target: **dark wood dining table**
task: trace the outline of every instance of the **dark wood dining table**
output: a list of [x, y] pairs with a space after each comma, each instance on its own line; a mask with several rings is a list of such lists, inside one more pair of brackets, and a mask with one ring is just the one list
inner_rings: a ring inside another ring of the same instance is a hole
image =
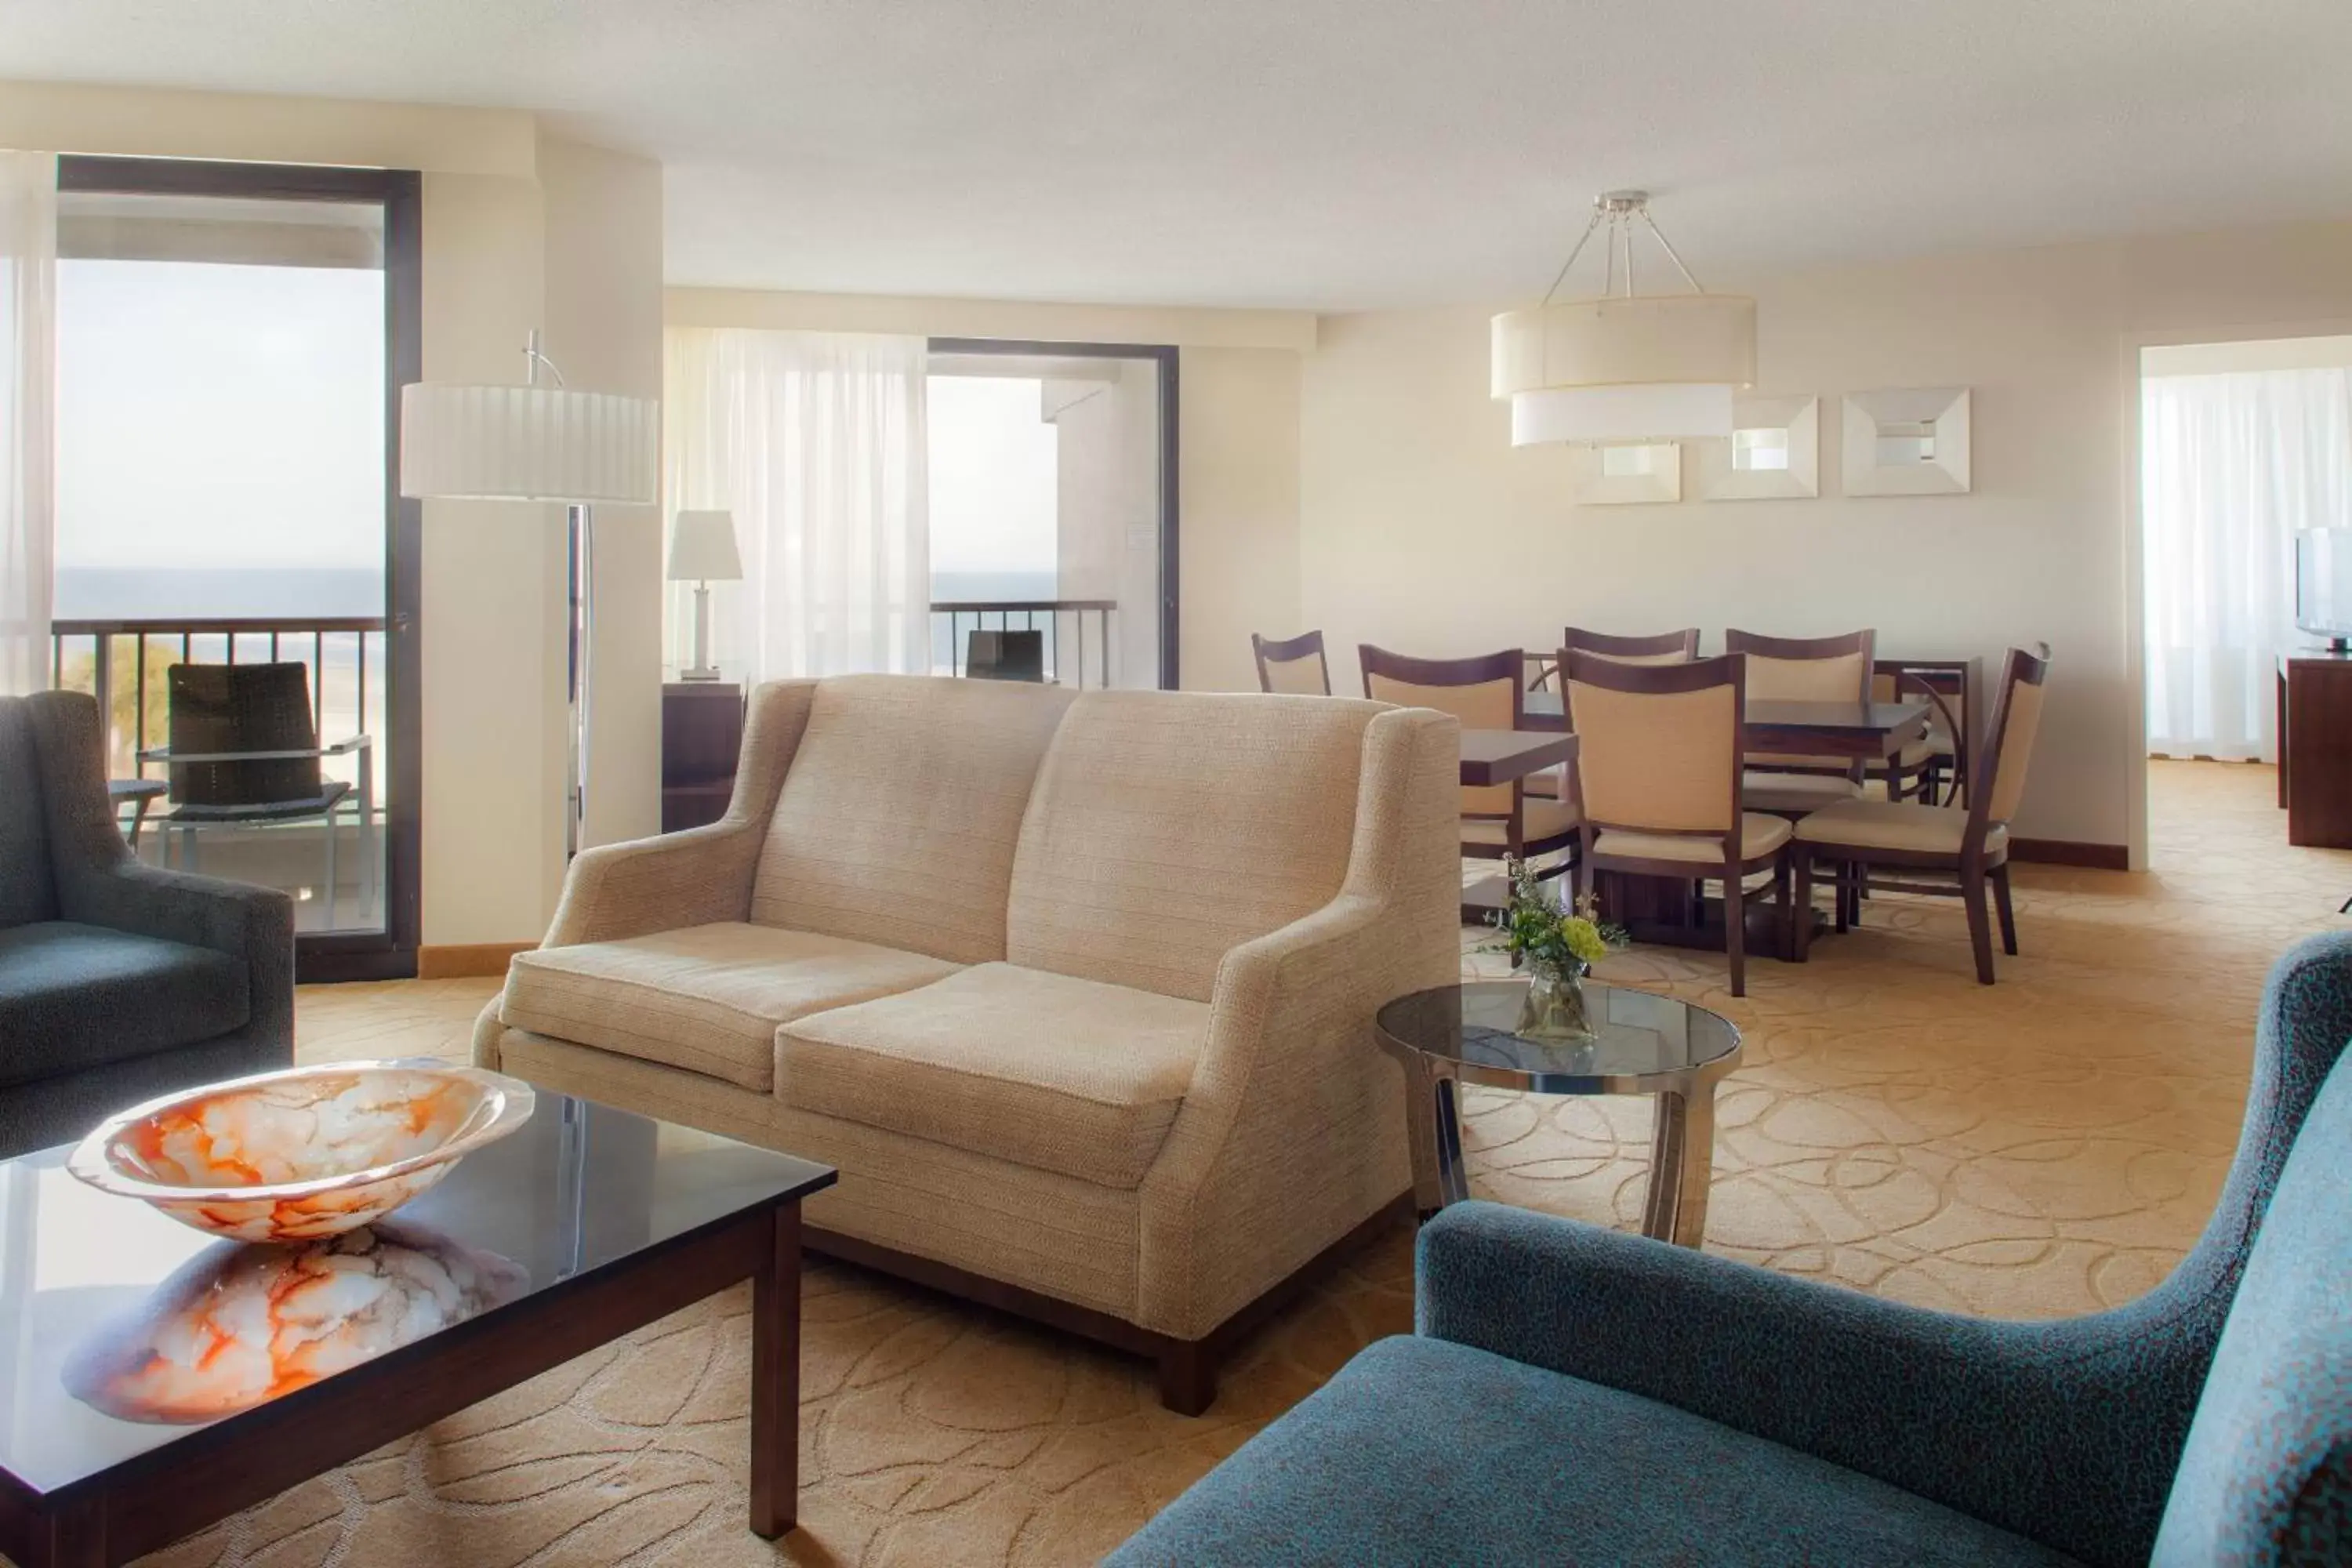
[[[1547, 730], [1504, 731], [1468, 729], [1461, 731], [1459, 782], [1467, 788], [1508, 784], [1544, 770], [1573, 763], [1579, 751], [1576, 735], [1556, 727]], [[1465, 924], [1484, 923], [1491, 913], [1503, 908], [1507, 899], [1507, 879], [1499, 874], [1480, 879], [1465, 889], [1460, 914]]]
[[[1932, 710], [1927, 700], [1913, 699], [1886, 702], [1798, 701], [1753, 699], [1746, 703], [1743, 740], [1745, 750], [1759, 752], [1796, 753], [1876, 761], [1894, 754], [1926, 733]], [[1524, 725], [1529, 729], [1546, 729], [1565, 732], [1562, 699], [1557, 691], [1536, 691], [1526, 694]]]

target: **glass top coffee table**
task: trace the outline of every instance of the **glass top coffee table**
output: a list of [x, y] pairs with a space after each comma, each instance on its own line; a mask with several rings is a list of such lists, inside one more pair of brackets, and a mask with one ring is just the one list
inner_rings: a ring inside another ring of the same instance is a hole
[[792, 1527], [796, 1508], [801, 1199], [835, 1181], [829, 1167], [542, 1089], [532, 1119], [509, 1137], [469, 1153], [443, 1182], [373, 1226], [303, 1247], [238, 1244], [205, 1236], [134, 1199], [97, 1192], [68, 1174], [64, 1147], [0, 1162], [0, 1552], [24, 1568], [91, 1568], [127, 1562], [748, 1278], [754, 1281], [749, 1469], [751, 1529], [769, 1536]]
[[1538, 1093], [1571, 1095], [1653, 1094], [1659, 1097], [1643, 1234], [1695, 1247], [1702, 1242], [1711, 1172], [1714, 1085], [1738, 1067], [1742, 1043], [1737, 1027], [1717, 1013], [1665, 995], [1588, 980], [1583, 984], [1593, 1038], [1574, 1043], [1535, 1039], [1515, 1034], [1528, 985], [1523, 981], [1473, 982], [1413, 993], [1388, 1003], [1376, 1015], [1379, 1043], [1407, 1068], [1416, 1191], [1442, 1206], [1468, 1197], [1461, 1144], [1458, 1082]]

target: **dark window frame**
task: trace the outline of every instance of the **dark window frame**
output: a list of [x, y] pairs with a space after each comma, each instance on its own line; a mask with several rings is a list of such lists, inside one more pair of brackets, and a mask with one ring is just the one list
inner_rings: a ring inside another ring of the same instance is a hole
[[1180, 350], [1174, 345], [932, 337], [927, 344], [931, 354], [1085, 357], [1151, 361], [1156, 370], [1159, 438], [1160, 586], [1158, 607], [1160, 688], [1170, 690], [1180, 689], [1180, 492], [1178, 476], [1180, 447]]
[[297, 938], [297, 976], [302, 983], [414, 977], [421, 935], [421, 502], [402, 498], [398, 488], [401, 387], [422, 379], [422, 180], [417, 171], [185, 160], [65, 155], [58, 159], [59, 192], [194, 195], [239, 198], [380, 203], [383, 213], [385, 314], [385, 715], [389, 734], [383, 845], [384, 925], [382, 931], [301, 934]]

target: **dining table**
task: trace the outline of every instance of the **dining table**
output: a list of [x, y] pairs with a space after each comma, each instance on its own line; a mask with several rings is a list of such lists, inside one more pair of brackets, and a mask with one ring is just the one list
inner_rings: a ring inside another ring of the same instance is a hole
[[[1547, 769], [1572, 763], [1578, 753], [1577, 736], [1556, 724], [1549, 729], [1489, 730], [1464, 728], [1459, 738], [1459, 783], [1465, 787], [1483, 787], [1509, 784]], [[1497, 873], [1465, 887], [1460, 916], [1465, 924], [1483, 924], [1507, 902], [1508, 879]]]

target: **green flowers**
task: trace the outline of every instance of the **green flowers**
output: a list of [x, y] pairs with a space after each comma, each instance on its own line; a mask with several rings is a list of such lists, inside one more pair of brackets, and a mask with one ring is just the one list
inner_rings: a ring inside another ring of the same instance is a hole
[[1626, 932], [1598, 919], [1594, 898], [1588, 893], [1569, 911], [1560, 910], [1523, 861], [1513, 859], [1507, 865], [1511, 891], [1507, 906], [1491, 918], [1502, 933], [1501, 940], [1486, 950], [1510, 952], [1516, 963], [1559, 978], [1571, 978], [1627, 943]]

